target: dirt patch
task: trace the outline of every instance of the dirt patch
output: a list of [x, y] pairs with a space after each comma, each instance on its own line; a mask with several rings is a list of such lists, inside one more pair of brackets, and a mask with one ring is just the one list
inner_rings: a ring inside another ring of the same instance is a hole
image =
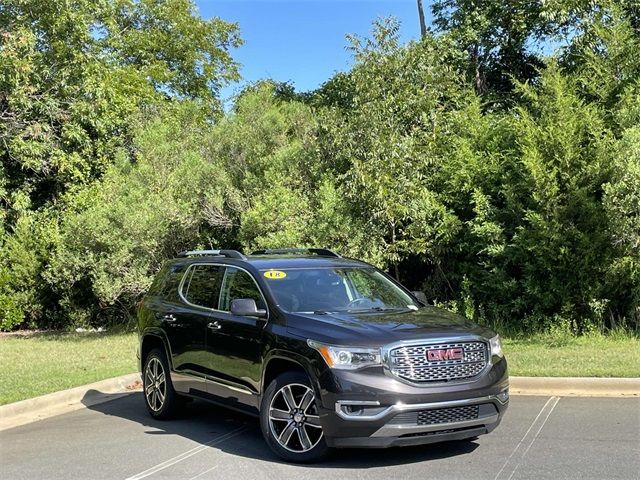
[[128, 390], [137, 390], [142, 389], [143, 385], [141, 380], [136, 380], [136, 381], [130, 384], [125, 387]]

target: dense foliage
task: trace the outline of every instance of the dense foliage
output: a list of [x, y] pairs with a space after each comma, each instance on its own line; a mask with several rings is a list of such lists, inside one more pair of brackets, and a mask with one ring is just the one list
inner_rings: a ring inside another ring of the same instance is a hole
[[433, 3], [436, 32], [428, 32], [421, 41], [400, 45], [395, 20], [376, 21], [370, 38], [349, 38], [355, 64], [349, 72], [337, 74], [314, 92], [298, 93], [289, 85], [267, 80], [247, 87], [224, 114], [217, 99], [220, 87], [238, 75], [228, 49], [240, 43], [236, 27], [218, 19], [202, 21], [187, 0], [106, 0], [76, 4], [11, 0], [0, 5], [0, 145], [0, 200], [3, 228], [0, 243], [0, 325], [2, 329], [90, 324], [126, 320], [162, 262], [184, 248], [223, 246], [248, 250], [261, 247], [326, 246], [380, 265], [412, 288], [424, 290], [430, 300], [504, 329], [529, 331], [559, 328], [577, 333], [592, 329], [640, 328], [640, 56], [640, 10], [635, 2], [582, 1], [514, 2], [444, 0]]

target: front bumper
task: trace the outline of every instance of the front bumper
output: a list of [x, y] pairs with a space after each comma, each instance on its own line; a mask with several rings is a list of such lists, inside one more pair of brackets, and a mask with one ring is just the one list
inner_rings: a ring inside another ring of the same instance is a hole
[[[355, 416], [351, 418], [345, 411], [345, 407], [352, 408], [358, 404], [337, 402], [336, 415], [345, 422], [368, 423], [367, 427], [375, 426], [375, 430], [368, 436], [353, 436], [325, 437], [330, 447], [364, 447], [383, 448], [387, 447], [424, 444], [475, 437], [490, 432], [498, 426], [508, 405], [508, 399], [502, 400], [496, 396], [489, 396], [462, 400], [421, 404], [398, 404], [389, 406], [372, 416]], [[343, 425], [344, 431], [353, 431], [348, 425]], [[371, 404], [367, 409], [375, 409]]]
[[432, 385], [409, 385], [374, 369], [369, 371], [329, 372], [320, 378], [321, 407], [320, 418], [327, 443], [331, 447], [366, 447], [379, 448], [425, 444], [476, 437], [490, 432], [498, 426], [508, 406], [508, 381], [506, 361], [502, 359], [483, 375], [474, 381]]

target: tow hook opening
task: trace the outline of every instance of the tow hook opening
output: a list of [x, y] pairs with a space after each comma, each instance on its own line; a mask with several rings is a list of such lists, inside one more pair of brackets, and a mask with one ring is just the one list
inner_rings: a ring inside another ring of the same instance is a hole
[[500, 403], [504, 405], [505, 404], [509, 401], [509, 388], [507, 387], [506, 389], [499, 393], [496, 397]]

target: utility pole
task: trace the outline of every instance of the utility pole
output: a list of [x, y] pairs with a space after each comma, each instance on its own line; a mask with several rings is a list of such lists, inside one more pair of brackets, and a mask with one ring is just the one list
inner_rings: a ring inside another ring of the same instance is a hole
[[422, 0], [417, 0], [417, 2], [419, 17], [421, 34], [421, 38], [423, 39], [427, 36], [427, 31], [426, 27]]

